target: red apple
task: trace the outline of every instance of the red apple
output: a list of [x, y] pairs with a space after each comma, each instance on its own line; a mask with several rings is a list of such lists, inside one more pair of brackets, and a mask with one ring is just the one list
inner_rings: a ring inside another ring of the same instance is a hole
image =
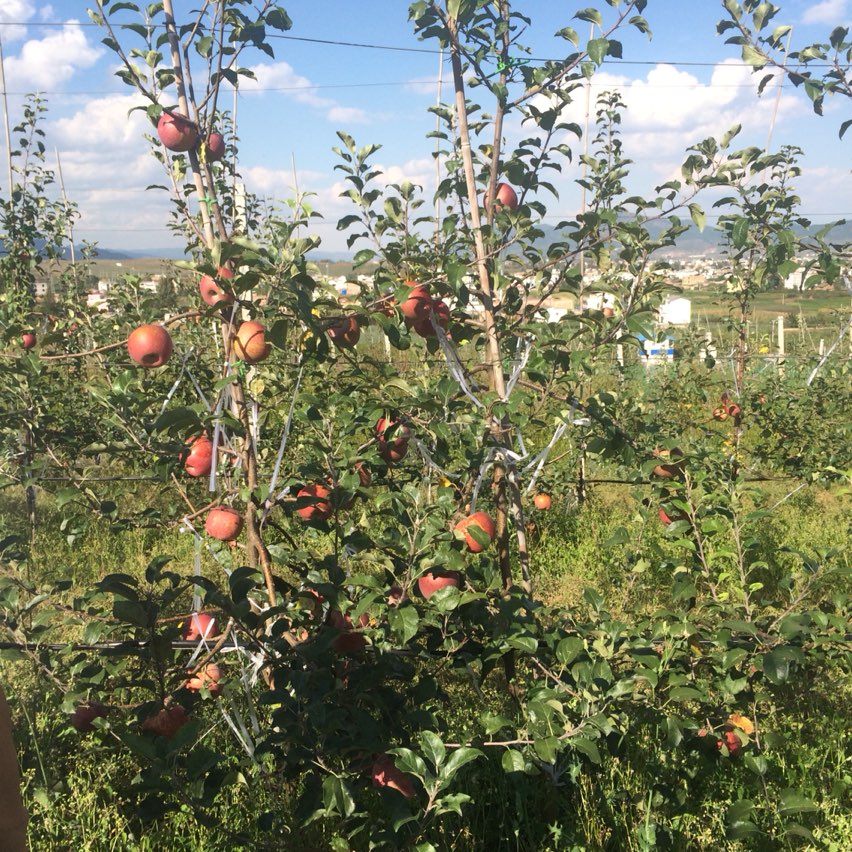
[[736, 403], [732, 403], [727, 406], [727, 410], [729, 417], [736, 418], [740, 416], [742, 412], [740, 405]]
[[213, 443], [206, 435], [201, 435], [187, 441], [188, 451], [184, 459], [184, 468], [189, 475], [196, 478], [205, 476], [210, 473], [212, 466]]
[[327, 329], [328, 336], [333, 344], [340, 349], [351, 349], [356, 345], [360, 338], [361, 332], [359, 319], [354, 314], [340, 319], [333, 325]]
[[[234, 303], [234, 294], [222, 288], [218, 282], [212, 277], [206, 274], [202, 276], [199, 284], [199, 288], [202, 299], [207, 305], [213, 307]], [[234, 272], [229, 268], [221, 265], [216, 272], [219, 279], [225, 279], [229, 280], [234, 278]]]
[[29, 350], [35, 347], [37, 340], [36, 335], [32, 332], [26, 332], [22, 334], [21, 341], [22, 346], [25, 350]]
[[329, 500], [330, 490], [322, 484], [312, 484], [304, 487], [297, 492], [297, 498], [308, 498], [311, 502], [307, 505], [296, 510], [296, 514], [304, 521], [325, 521], [333, 514], [333, 508]]
[[507, 183], [501, 182], [496, 185], [494, 208], [495, 212], [500, 210], [505, 206], [511, 211], [516, 211], [518, 207], [518, 196], [514, 189]]
[[372, 784], [378, 788], [387, 787], [398, 792], [408, 799], [412, 798], [415, 794], [413, 783], [411, 777], [397, 768], [389, 756], [383, 755], [374, 762], [371, 771]]
[[538, 493], [534, 499], [534, 505], [536, 509], [542, 510], [546, 510], [550, 508], [552, 504], [552, 500], [550, 495], [545, 493]]
[[411, 433], [410, 428], [395, 419], [382, 417], [377, 421], [375, 429], [380, 456], [389, 464], [400, 461], [406, 456]]
[[[434, 313], [435, 321], [439, 327], [445, 330], [447, 329], [451, 316], [449, 308], [441, 299], [432, 302], [432, 312]], [[425, 319], [419, 320], [412, 323], [413, 328], [417, 334], [425, 338], [435, 337], [436, 333], [432, 322], [430, 313], [427, 311]]]
[[[366, 637], [362, 634], [354, 631], [354, 627], [350, 616], [337, 610], [330, 610], [327, 617], [327, 623], [336, 630], [339, 631], [339, 635], [333, 640], [331, 646], [332, 650], [341, 655], [347, 655], [357, 653], [363, 650], [368, 644]], [[359, 619], [359, 626], [364, 628], [369, 622], [369, 616], [364, 612]]]
[[212, 538], [228, 542], [233, 541], [239, 537], [243, 526], [243, 518], [240, 512], [231, 507], [219, 506], [210, 510], [205, 521], [205, 530]]
[[242, 322], [238, 329], [233, 343], [237, 356], [248, 364], [258, 363], [266, 359], [270, 353], [271, 347], [265, 340], [265, 329], [263, 325], [254, 321]]
[[603, 316], [606, 318], [612, 318], [614, 315], [614, 309], [606, 305], [602, 310]]
[[481, 552], [485, 546], [481, 544], [468, 532], [468, 528], [475, 527], [483, 532], [488, 537], [489, 541], [493, 540], [496, 531], [494, 523], [490, 516], [486, 513], [480, 511], [473, 514], [468, 517], [461, 520], [455, 526], [455, 530], [464, 534], [466, 544], [469, 551], [475, 553]]
[[220, 631], [215, 617], [207, 613], [194, 613], [191, 618], [184, 623], [182, 634], [184, 639], [188, 641], [196, 641], [203, 638], [207, 639], [215, 637], [219, 635]]
[[401, 311], [404, 317], [406, 324], [410, 326], [429, 321], [429, 311], [432, 304], [432, 299], [428, 289], [425, 285], [419, 285], [413, 282], [406, 282], [406, 285], [411, 287], [407, 297], [401, 305]]
[[422, 596], [427, 599], [433, 594], [439, 590], [450, 586], [460, 588], [461, 576], [456, 572], [446, 571], [439, 569], [434, 569], [422, 575], [418, 580], [418, 588]]
[[198, 131], [196, 125], [183, 116], [177, 113], [163, 112], [160, 117], [157, 127], [157, 132], [161, 142], [168, 149], [174, 152], [185, 152], [191, 150], [195, 145], [198, 139]]
[[730, 757], [736, 757], [742, 752], [742, 742], [738, 735], [733, 731], [724, 731], [723, 738], [717, 740], [717, 749], [721, 750], [723, 746], [727, 747]]
[[722, 422], [728, 419], [728, 410], [723, 407], [718, 407], [713, 410], [713, 419]]
[[208, 135], [205, 143], [206, 155], [206, 159], [210, 162], [216, 162], [220, 160], [225, 156], [226, 148], [224, 137], [219, 132], [213, 131]]
[[357, 461], [354, 466], [354, 470], [358, 475], [361, 487], [365, 488], [369, 487], [372, 481], [371, 471], [364, 461]]
[[97, 718], [102, 718], [107, 716], [109, 712], [109, 708], [99, 703], [90, 703], [88, 704], [82, 704], [77, 706], [70, 718], [70, 723], [79, 733], [88, 733], [94, 730], [93, 720]]
[[662, 463], [655, 466], [652, 471], [652, 475], [659, 478], [669, 479], [678, 477], [683, 473], [683, 469], [685, 465], [684, 453], [680, 448], [676, 447], [671, 450], [656, 448], [651, 452], [654, 458], [670, 460], [668, 463]]
[[183, 706], [178, 704], [174, 704], [162, 709], [156, 714], [145, 719], [142, 724], [142, 731], [171, 739], [188, 720], [187, 712]]
[[219, 683], [221, 676], [221, 671], [218, 665], [214, 663], [208, 663], [201, 669], [190, 676], [185, 685], [187, 689], [196, 692], [200, 691], [205, 688], [214, 695], [218, 695], [221, 691], [221, 687]]
[[135, 362], [146, 368], [155, 368], [160, 367], [167, 363], [173, 352], [173, 346], [171, 338], [167, 330], [162, 326], [154, 324], [145, 324], [135, 329], [128, 338], [127, 345], [129, 355]]

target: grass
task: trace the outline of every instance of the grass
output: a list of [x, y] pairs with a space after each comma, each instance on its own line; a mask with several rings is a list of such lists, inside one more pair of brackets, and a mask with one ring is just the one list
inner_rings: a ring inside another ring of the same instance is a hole
[[[598, 768], [569, 755], [553, 774], [505, 775], [494, 758], [474, 764], [464, 788], [475, 799], [461, 817], [450, 816], [434, 826], [428, 836], [439, 850], [541, 850], [714, 850], [722, 848], [727, 806], [745, 794], [755, 796], [755, 778], [741, 762], [700, 760], [692, 752], [662, 747], [654, 724], [645, 724], [627, 742], [615, 743]], [[134, 813], [138, 766], [128, 753], [94, 737], [81, 737], [68, 727], [57, 696], [26, 662], [0, 663], [0, 676], [10, 689], [25, 776], [24, 792], [32, 815], [30, 834], [33, 849], [126, 850], [218, 850], [246, 848], [329, 848], [330, 838], [318, 824], [295, 840], [283, 826], [271, 834], [258, 829], [257, 818], [267, 810], [292, 826], [291, 790], [279, 779], [263, 780], [243, 764], [245, 759], [223, 725], [212, 728], [209, 744], [222, 752], [233, 771], [245, 771], [246, 785], [228, 786], [202, 821], [188, 807], [177, 807], [152, 824], [142, 824]], [[848, 839], [850, 774], [845, 712], [852, 698], [849, 683], [835, 683], [836, 673], [826, 672], [802, 688], [779, 693], [770, 714], [760, 721], [762, 730], [774, 736], [766, 754], [770, 767], [759, 803], [770, 825], [780, 789], [798, 786], [817, 802], [818, 812], [807, 819], [820, 845], [791, 847], [841, 851]], [[581, 508], [558, 507], [537, 516], [534, 574], [540, 595], [549, 603], [576, 604], [586, 584], [598, 587], [616, 610], [643, 601], [658, 602], [666, 580], [651, 569], [638, 576], [625, 571], [625, 551], [605, 544], [619, 525], [629, 528], [632, 541], [643, 524], [642, 542], [664, 544], [660, 527], [644, 523], [623, 489], [601, 485]], [[192, 539], [175, 531], [136, 530], [113, 533], [97, 524], [71, 545], [61, 537], [53, 507], [42, 500], [32, 568], [43, 578], [70, 573], [83, 587], [116, 568], [139, 575], [153, 555], [171, 552], [181, 573], [191, 570]], [[784, 561], [793, 549], [849, 548], [843, 497], [814, 488], [789, 498], [762, 531], [764, 555]], [[450, 736], [466, 738], [475, 732], [470, 711], [479, 698], [466, 680], [448, 675], [443, 718]], [[7, 531], [22, 531], [24, 523], [15, 494], [7, 491], [1, 499]], [[776, 833], [749, 844], [729, 843], [723, 848], [768, 850], [785, 847]], [[490, 703], [506, 699], [497, 677], [484, 684]], [[217, 719], [215, 708], [204, 714], [210, 723]]]

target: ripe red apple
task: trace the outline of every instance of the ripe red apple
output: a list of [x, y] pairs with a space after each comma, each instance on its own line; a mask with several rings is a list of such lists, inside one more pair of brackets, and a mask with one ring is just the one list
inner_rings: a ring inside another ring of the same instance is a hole
[[258, 363], [266, 359], [270, 353], [271, 347], [265, 340], [265, 329], [263, 325], [254, 321], [242, 322], [238, 329], [233, 343], [237, 356], [248, 364]]
[[219, 683], [221, 676], [221, 671], [218, 665], [214, 663], [208, 663], [201, 669], [190, 677], [185, 684], [186, 688], [194, 692], [198, 692], [205, 688], [214, 695], [218, 695], [221, 691], [221, 687]]
[[167, 330], [162, 326], [154, 324], [145, 324], [135, 329], [128, 338], [127, 345], [129, 355], [135, 362], [146, 368], [155, 368], [160, 367], [167, 363], [173, 352], [173, 346], [171, 338]]
[[406, 456], [412, 429], [395, 419], [382, 417], [377, 421], [375, 429], [380, 456], [389, 464], [400, 461]]
[[145, 732], [171, 739], [188, 720], [187, 712], [183, 706], [178, 704], [173, 704], [144, 720], [141, 728]]
[[[445, 330], [447, 329], [451, 317], [450, 310], [446, 303], [439, 299], [432, 302], [432, 312], [434, 312], [435, 320], [438, 326]], [[436, 333], [431, 318], [430, 313], [427, 311], [425, 319], [417, 320], [412, 323], [412, 327], [419, 336], [426, 338], [435, 337]]]
[[516, 211], [518, 207], [518, 196], [514, 189], [507, 183], [499, 182], [496, 187], [494, 206], [495, 211], [499, 211], [505, 206], [511, 211]]
[[670, 506], [666, 507], [660, 507], [658, 511], [658, 516], [661, 522], [666, 526], [667, 526], [676, 521], [688, 520], [688, 515], [681, 511], [677, 510]]
[[428, 289], [425, 285], [419, 285], [410, 281], [405, 284], [411, 287], [407, 297], [401, 304], [401, 311], [404, 317], [406, 325], [410, 326], [429, 321], [429, 311], [432, 304], [432, 299]]
[[731, 757], [736, 757], [742, 752], [742, 742], [737, 734], [730, 730], [723, 733], [723, 738], [717, 740], [717, 749], [721, 750], [723, 746], [726, 746]]
[[481, 544], [468, 532], [468, 528], [474, 527], [482, 531], [488, 537], [489, 541], [493, 540], [496, 531], [494, 523], [490, 516], [486, 513], [480, 511], [473, 514], [468, 517], [461, 520], [455, 526], [455, 530], [464, 534], [466, 544], [469, 551], [475, 553], [481, 552], [485, 546]]
[[220, 160], [225, 156], [226, 148], [224, 137], [219, 132], [213, 131], [208, 135], [205, 144], [207, 162], [216, 162]]
[[671, 450], [656, 448], [652, 451], [652, 456], [655, 458], [671, 460], [667, 463], [662, 463], [655, 466], [652, 471], [652, 475], [659, 478], [669, 479], [677, 477], [681, 475], [685, 464], [684, 453], [680, 448], [676, 447]]
[[602, 309], [602, 313], [605, 318], [612, 318], [614, 315], [614, 308], [606, 306]]
[[434, 569], [422, 575], [418, 580], [418, 588], [422, 596], [427, 599], [433, 594], [439, 590], [450, 586], [460, 588], [461, 578], [459, 572], [446, 571], [439, 569]]
[[415, 794], [413, 783], [411, 777], [397, 768], [390, 756], [382, 755], [372, 764], [371, 775], [373, 785], [380, 788], [385, 787], [395, 790], [408, 799], [412, 798]]
[[329, 500], [330, 490], [322, 484], [313, 484], [303, 487], [297, 494], [297, 498], [310, 498], [310, 504], [296, 510], [296, 514], [304, 521], [325, 521], [333, 514], [333, 508]]
[[198, 478], [209, 474], [212, 466], [213, 443], [206, 435], [200, 435], [187, 441], [188, 450], [184, 460], [184, 468], [190, 476]]
[[77, 706], [70, 718], [70, 723], [79, 733], [88, 733], [94, 730], [93, 720], [97, 718], [102, 718], [107, 716], [110, 709], [100, 703], [94, 703], [82, 704]]
[[36, 335], [32, 332], [26, 332], [22, 334], [21, 341], [22, 346], [24, 350], [29, 350], [35, 347], [37, 340]]
[[365, 488], [369, 487], [372, 481], [371, 471], [364, 461], [357, 461], [354, 466], [354, 470], [358, 475], [361, 487]]
[[736, 403], [730, 403], [727, 408], [728, 415], [733, 418], [736, 418], [740, 416], [742, 412], [740, 405]]
[[231, 507], [219, 506], [210, 510], [205, 521], [205, 530], [212, 538], [228, 542], [233, 541], [239, 537], [243, 526], [243, 518], [239, 511]]
[[361, 332], [359, 319], [354, 314], [340, 319], [333, 325], [327, 329], [328, 336], [333, 344], [340, 349], [351, 349], [356, 345], [360, 338]]
[[545, 493], [538, 493], [534, 499], [534, 505], [536, 509], [542, 510], [546, 510], [550, 508], [552, 504], [552, 500], [550, 495]]
[[196, 641], [203, 638], [208, 639], [219, 635], [220, 631], [215, 617], [207, 613], [194, 613], [191, 618], [184, 623], [182, 634], [184, 639], [188, 641]]
[[713, 419], [722, 422], [728, 419], [728, 410], [723, 407], [718, 407], [713, 410]]
[[[231, 304], [234, 302], [234, 294], [222, 288], [218, 282], [212, 277], [206, 274], [202, 276], [199, 284], [199, 288], [202, 299], [208, 306], [214, 307], [218, 305]], [[219, 279], [225, 279], [229, 280], [234, 278], [234, 272], [229, 268], [221, 265], [216, 272]]]
[[161, 142], [168, 149], [174, 152], [185, 152], [191, 150], [195, 145], [198, 139], [198, 131], [196, 125], [183, 116], [177, 113], [163, 112], [160, 117], [157, 127], [157, 132]]
[[[362, 651], [368, 644], [366, 637], [362, 634], [354, 631], [354, 627], [350, 616], [337, 610], [330, 610], [327, 617], [327, 623], [340, 633], [332, 642], [331, 647], [334, 652], [343, 655], [353, 654]], [[369, 622], [369, 616], [364, 612], [359, 619], [359, 626], [364, 628]]]

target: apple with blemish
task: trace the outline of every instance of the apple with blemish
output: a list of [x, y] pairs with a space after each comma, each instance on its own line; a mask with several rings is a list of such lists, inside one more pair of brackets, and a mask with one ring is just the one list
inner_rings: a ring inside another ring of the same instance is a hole
[[37, 340], [36, 335], [32, 332], [26, 332], [22, 334], [21, 340], [21, 344], [24, 350], [29, 350], [36, 346]]
[[354, 347], [360, 339], [361, 333], [359, 318], [355, 315], [351, 315], [340, 319], [327, 329], [327, 333], [332, 343], [339, 349], [350, 349]]
[[172, 739], [188, 720], [187, 712], [183, 706], [178, 704], [171, 704], [170, 706], [162, 709], [157, 713], [145, 719], [142, 724], [142, 731], [167, 738]]
[[157, 368], [166, 364], [172, 355], [173, 349], [172, 340], [167, 330], [163, 326], [155, 324], [145, 324], [135, 329], [129, 336], [127, 342], [128, 353], [133, 361], [146, 368]]
[[[199, 283], [199, 288], [202, 300], [208, 305], [212, 307], [233, 304], [234, 300], [234, 294], [224, 289], [211, 275], [204, 274]], [[224, 266], [220, 266], [217, 271], [217, 278], [221, 280], [230, 280], [234, 278], [234, 272], [229, 268]]]

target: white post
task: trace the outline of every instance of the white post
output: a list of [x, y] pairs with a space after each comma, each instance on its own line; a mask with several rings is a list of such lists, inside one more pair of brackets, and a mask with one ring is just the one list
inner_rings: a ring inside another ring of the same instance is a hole
[[783, 373], [783, 357], [785, 353], [785, 342], [784, 319], [784, 315], [779, 315], [777, 318], [777, 338], [778, 362], [779, 372]]
[[825, 343], [824, 339], [820, 338], [819, 343], [818, 350], [818, 354], [821, 358], [825, 353]]
[[624, 366], [624, 351], [623, 344], [616, 344], [616, 360], [619, 366], [623, 368]]

